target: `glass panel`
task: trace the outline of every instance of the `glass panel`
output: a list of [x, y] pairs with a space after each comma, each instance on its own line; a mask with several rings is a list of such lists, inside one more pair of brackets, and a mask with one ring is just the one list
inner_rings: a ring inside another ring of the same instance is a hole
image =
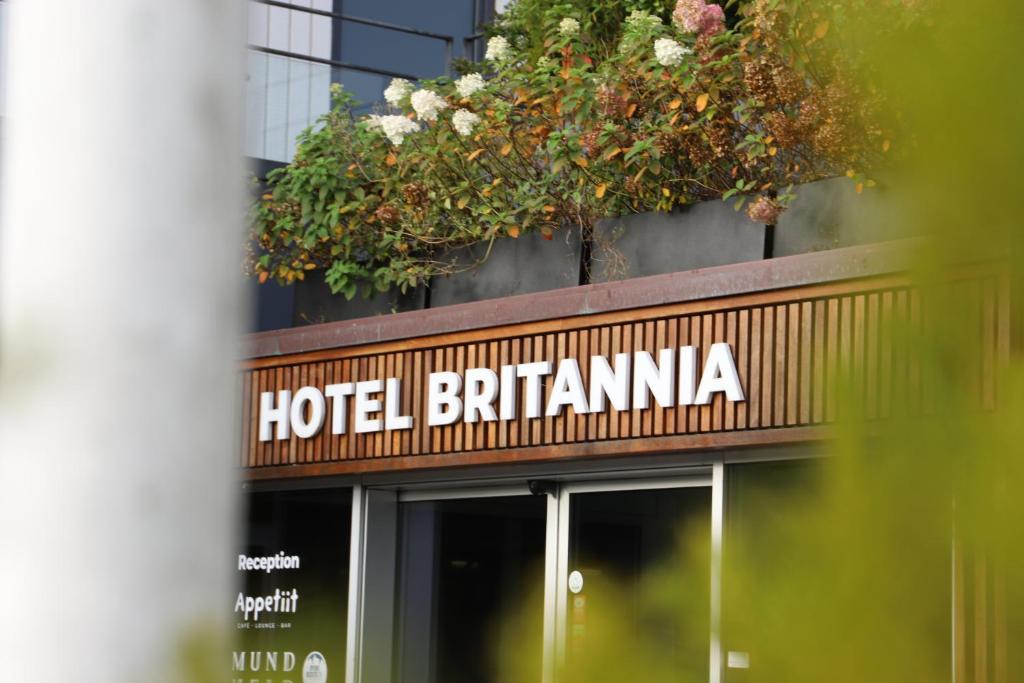
[[306, 60], [272, 55], [251, 50], [248, 56], [247, 105], [245, 152], [247, 156], [275, 161], [288, 162], [294, 154], [297, 135], [329, 110], [330, 102], [330, 82], [342, 80], [342, 70]]
[[569, 681], [616, 680], [680, 681], [707, 680], [710, 643], [710, 487], [681, 488], [572, 494], [570, 502], [569, 592], [567, 610], [567, 660]]
[[443, 40], [350, 22], [342, 22], [341, 33], [341, 61], [358, 66], [406, 74], [414, 78], [434, 78], [446, 73], [446, 44]]
[[[824, 460], [804, 459], [730, 465], [726, 469], [725, 550], [723, 554], [723, 602], [722, 641], [726, 659], [724, 681], [739, 683], [751, 680], [759, 670], [763, 677], [766, 664], [775, 653], [765, 651], [757, 645], [780, 624], [770, 618], [773, 603], [779, 599], [778, 586], [793, 586], [787, 577], [794, 576], [793, 557], [800, 557], [802, 548], [792, 545], [796, 512], [802, 509], [806, 496], [814, 494], [819, 488]], [[805, 571], [809, 561], [801, 561], [797, 571]]]
[[320, 673], [322, 677], [309, 680], [327, 680], [327, 671], [332, 672], [331, 679], [343, 680], [345, 672], [351, 495], [350, 488], [306, 491], [252, 493], [247, 497], [248, 509], [245, 542], [237, 557], [239, 587], [234, 606], [234, 618], [238, 635], [232, 659], [232, 680], [268, 682], [302, 681], [304, 669]]
[[400, 531], [395, 680], [404, 683], [480, 683], [499, 680], [496, 656], [500, 648], [514, 647], [525, 656], [539, 663], [542, 638], [542, 614], [546, 500], [543, 496], [506, 497], [402, 503], [400, 507]]

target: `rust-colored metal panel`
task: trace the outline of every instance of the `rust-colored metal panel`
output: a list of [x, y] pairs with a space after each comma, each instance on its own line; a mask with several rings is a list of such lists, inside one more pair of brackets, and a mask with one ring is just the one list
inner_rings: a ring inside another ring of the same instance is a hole
[[[861, 402], [854, 411], [882, 419], [896, 412], [924, 410], [927, 382], [906, 341], [921, 330], [927, 312], [920, 295], [903, 277], [892, 275], [679, 302], [551, 320], [470, 329], [396, 341], [313, 350], [288, 356], [252, 359], [245, 364], [240, 384], [243, 401], [240, 463], [250, 477], [263, 478], [541, 460], [776, 443], [820, 436], [822, 427], [851, 413], [852, 406], [838, 404], [837, 395], [844, 388], [858, 389]], [[660, 405], [652, 398], [648, 409], [579, 414], [568, 405], [558, 415], [527, 418], [522, 382], [517, 383], [514, 420], [427, 426], [427, 380], [432, 372], [485, 367], [500, 375], [502, 366], [550, 360], [553, 373], [542, 382], [545, 402], [561, 359], [576, 359], [585, 388], [590, 386], [590, 356], [602, 355], [613, 365], [615, 353], [649, 352], [656, 361], [661, 349], [695, 345], [699, 370], [706, 361], [712, 344], [725, 342], [731, 347], [745, 400], [733, 403], [717, 392], [709, 405]], [[330, 410], [321, 433], [310, 439], [258, 440], [260, 394], [337, 383], [392, 378], [400, 379], [400, 414], [413, 416], [413, 428], [356, 435], [353, 406], [348, 405], [344, 434], [333, 434]], [[998, 398], [998, 370], [1009, 347], [1005, 282], [990, 272], [957, 287], [978, 311], [970, 324], [978, 330], [977, 399], [980, 407], [993, 410]]]

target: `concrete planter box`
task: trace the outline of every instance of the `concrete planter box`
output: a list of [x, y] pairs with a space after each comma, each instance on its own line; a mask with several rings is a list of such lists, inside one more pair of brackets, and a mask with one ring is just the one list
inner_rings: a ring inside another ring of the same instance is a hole
[[774, 230], [773, 256], [784, 256], [905, 238], [913, 236], [901, 218], [898, 194], [891, 188], [900, 186], [898, 182], [880, 182], [877, 187], [864, 189], [863, 193], [857, 195], [854, 183], [847, 178], [833, 178], [795, 187], [796, 197], [787, 211], [782, 214]]
[[[456, 274], [433, 278], [430, 284], [430, 308], [574, 286], [580, 284], [581, 247], [578, 229], [567, 229], [556, 232], [551, 240], [545, 240], [539, 233], [530, 233], [516, 239], [504, 238], [495, 241], [489, 256], [481, 265]], [[487, 244], [479, 244], [455, 251], [446, 259], [462, 267], [469, 266], [486, 253]]]
[[672, 213], [646, 213], [601, 220], [595, 225], [589, 263], [584, 266], [579, 229], [571, 227], [558, 231], [550, 241], [533, 232], [517, 239], [497, 239], [487, 260], [475, 267], [469, 267], [487, 252], [486, 243], [455, 250], [443, 258], [466, 270], [452, 275], [433, 278], [428, 289], [422, 286], [403, 295], [395, 291], [347, 301], [342, 296], [331, 294], [320, 272], [314, 271], [309, 279], [295, 284], [292, 324], [297, 326], [457, 304], [575, 286], [583, 282], [605, 282], [703, 268], [910, 237], [893, 192], [883, 183], [858, 195], [849, 178], [834, 178], [797, 187], [796, 199], [774, 228], [773, 244], [766, 244], [768, 230], [733, 208], [733, 202], [711, 201], [698, 203]]
[[292, 326], [299, 326], [382, 315], [403, 311], [416, 310], [424, 308], [425, 296], [424, 288], [420, 287], [402, 294], [396, 290], [383, 293], [376, 293], [369, 298], [363, 298], [360, 292], [351, 300], [346, 300], [343, 295], [331, 293], [321, 271], [312, 271], [310, 276], [294, 285], [294, 304]]
[[595, 227], [590, 277], [591, 282], [604, 282], [763, 259], [764, 253], [765, 227], [752, 222], [743, 211], [736, 212], [731, 202], [709, 201], [699, 203], [672, 213], [644, 213], [599, 221]]

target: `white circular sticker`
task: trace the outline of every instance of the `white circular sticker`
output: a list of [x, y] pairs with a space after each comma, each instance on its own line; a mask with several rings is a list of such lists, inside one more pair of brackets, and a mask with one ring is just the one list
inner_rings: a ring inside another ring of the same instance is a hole
[[575, 569], [568, 577], [568, 586], [570, 591], [575, 594], [579, 593], [583, 587], [583, 576], [581, 572]]
[[302, 673], [302, 679], [303, 683], [326, 683], [328, 675], [328, 668], [324, 657], [319, 651], [313, 651], [308, 654], [304, 661]]

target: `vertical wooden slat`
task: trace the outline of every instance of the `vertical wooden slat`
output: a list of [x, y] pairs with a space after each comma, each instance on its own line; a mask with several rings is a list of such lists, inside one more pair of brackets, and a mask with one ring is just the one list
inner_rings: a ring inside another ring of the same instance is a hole
[[[316, 462], [321, 459], [323, 436], [330, 430], [322, 428], [319, 433], [309, 440], [310, 448], [307, 454], [307, 461]], [[326, 365], [322, 362], [318, 362], [311, 365], [309, 384], [315, 387], [322, 388], [326, 383]], [[329, 419], [329, 409], [325, 409], [325, 419], [324, 426], [327, 426], [327, 419]]]
[[[839, 340], [839, 376], [837, 380], [837, 398], [839, 391], [848, 391], [852, 384], [853, 360], [853, 300], [849, 297], [843, 297], [840, 301]], [[841, 407], [837, 399], [837, 417], [841, 417], [845, 414], [840, 410]]]
[[821, 300], [814, 301], [812, 324], [813, 348], [813, 376], [811, 388], [813, 399], [811, 422], [818, 423], [825, 421], [824, 399], [825, 353], [827, 336], [826, 319], [826, 302]]
[[[922, 391], [921, 364], [918, 354], [911, 352], [909, 356], [908, 383], [908, 405], [912, 415], [919, 415], [921, 411], [921, 395]], [[921, 340], [923, 332], [922, 325], [921, 308], [919, 291], [911, 290], [909, 297], [909, 319], [908, 332], [911, 342], [910, 348], [913, 349], [917, 341]]]
[[250, 385], [249, 410], [250, 419], [247, 424], [250, 433], [248, 450], [245, 454], [242, 465], [255, 468], [259, 466], [258, 461], [260, 453], [260, 444], [258, 440], [258, 405], [260, 385], [259, 377], [262, 371], [258, 369], [253, 369], [248, 374]]
[[893, 414], [906, 414], [908, 407], [909, 338], [909, 299], [907, 290], [897, 290], [894, 295], [894, 302], [891, 331], [892, 345], [891, 402], [890, 408]]
[[[565, 357], [575, 359], [583, 377], [583, 365], [580, 361], [579, 354], [579, 331], [572, 331], [567, 333], [560, 333], [559, 338], [560, 347], [564, 343], [564, 349]], [[570, 406], [565, 410], [563, 437], [565, 442], [575, 442], [577, 439], [577, 415], [574, 409]], [[582, 386], [586, 387], [585, 382]]]
[[[541, 385], [540, 417], [531, 418], [530, 445], [540, 445], [544, 443], [545, 426], [543, 417], [544, 405], [546, 394], [545, 387], [547, 383], [542, 380]], [[546, 353], [546, 342], [545, 335], [535, 335], [532, 337], [533, 357], [535, 361], [541, 362], [552, 357]]]
[[879, 389], [878, 416], [882, 418], [889, 418], [892, 395], [893, 354], [894, 296], [893, 291], [887, 291], [882, 294], [879, 333]]
[[[565, 443], [567, 423], [571, 414], [571, 407], [564, 407], [557, 418], [546, 418], [546, 424], [550, 426], [545, 443]], [[550, 357], [552, 361], [552, 373], [557, 373], [559, 365], [562, 359], [566, 358], [567, 350], [567, 340], [564, 331], [553, 335], [549, 345], [553, 345], [553, 351]], [[550, 379], [553, 383], [554, 376]]]
[[[441, 453], [444, 445], [444, 428], [437, 426], [426, 426], [425, 431], [429, 445], [425, 448], [425, 452], [432, 453]], [[427, 353], [425, 357], [427, 361], [425, 371], [427, 373], [435, 373], [443, 370], [444, 362], [444, 347], [438, 347]], [[426, 405], [429, 401], [429, 387], [426, 387], [424, 392], [425, 410]]]
[[[678, 394], [678, 365], [676, 369], [676, 376], [673, 381], [674, 388], [672, 406], [666, 409], [660, 410], [658, 415], [656, 416], [654, 434], [658, 436], [674, 433], [675, 429]], [[678, 327], [674, 320], [658, 320], [658, 337], [663, 340], [664, 346], [673, 350], [673, 355], [678, 364]]]
[[[630, 410], [615, 413], [616, 422], [617, 420], [616, 435], [619, 438], [625, 438], [630, 436], [629, 425]], [[628, 352], [632, 350], [633, 346], [633, 332], [632, 325], [627, 324], [616, 328], [621, 328], [621, 346], [615, 352]], [[632, 407], [632, 403], [630, 398], [630, 407]]]
[[[525, 409], [524, 386], [523, 382], [517, 380], [518, 388], [516, 396], [516, 422], [512, 425], [513, 433], [512, 446], [524, 446], [529, 444], [530, 428], [529, 422], [525, 416]], [[514, 339], [513, 354], [513, 363], [519, 362], [526, 363], [532, 359], [532, 341], [527, 337]]]
[[[589, 387], [590, 367], [590, 342], [592, 330], [586, 328], [579, 331], [576, 337], [576, 356], [580, 365], [581, 375], [583, 379], [584, 387]], [[575, 417], [574, 440], [580, 442], [587, 441], [589, 437], [587, 433], [590, 417], [589, 413]]]
[[[343, 453], [341, 449], [344, 436], [340, 435], [334, 435], [332, 431], [327, 440], [328, 447], [325, 453], [325, 460], [337, 461], [344, 457]], [[341, 383], [346, 381], [343, 371], [344, 363], [340, 360], [336, 360], [331, 363], [332, 367], [332, 375], [333, 383]], [[330, 423], [328, 423], [328, 429], [330, 429]], [[334, 419], [329, 416], [329, 420]]]
[[[610, 363], [614, 363], [614, 355], [619, 347], [619, 326], [612, 327], [603, 326], [600, 331], [600, 342], [595, 352], [608, 358]], [[615, 409], [608, 405], [606, 410], [597, 416], [597, 436], [601, 439], [618, 437], [618, 419]]]
[[[738, 346], [737, 325], [737, 313], [734, 309], [724, 313], [724, 330], [720, 338], [729, 345], [737, 365], [741, 364]], [[737, 402], [727, 401], [723, 395], [722, 420], [719, 429], [729, 431], [735, 429], [736, 421], [736, 408]], [[738, 366], [737, 370], [742, 387], [742, 375]]]
[[[631, 404], [632, 410], [628, 413], [627, 428], [627, 434], [632, 438], [640, 436], [642, 432], [642, 421], [645, 416], [645, 413], [649, 413], [650, 408], [644, 411], [638, 410]], [[645, 336], [645, 327], [643, 323], [634, 323], [632, 326], [632, 338], [633, 344], [631, 349], [634, 354], [639, 351], [644, 350]], [[648, 405], [653, 404], [653, 397], [650, 398]]]
[[[467, 426], [465, 422], [460, 420], [456, 422], [448, 428], [448, 436], [446, 436], [446, 452], [457, 452], [463, 449], [465, 430]], [[453, 347], [449, 347], [451, 362], [449, 366], [452, 371], [463, 377], [466, 365], [466, 349], [465, 345], [460, 344]], [[448, 353], [445, 358], [449, 358]]]
[[775, 340], [775, 324], [776, 310], [774, 306], [767, 306], [762, 309], [762, 339], [761, 374], [760, 427], [773, 427], [774, 372], [776, 351]]
[[[402, 353], [402, 376], [401, 380], [402, 394], [402, 414], [413, 417], [413, 427], [419, 419], [419, 414], [414, 410], [413, 395], [413, 387], [415, 383], [414, 373], [415, 367], [415, 352], [411, 350]], [[409, 455], [412, 451], [413, 429], [402, 430], [398, 452], [402, 455]]]
[[748, 428], [760, 428], [762, 424], [762, 379], [763, 375], [762, 346], [764, 327], [763, 308], [757, 307], [750, 310], [749, 335], [750, 346], [749, 359], [749, 389], [747, 393], [747, 412]]
[[[681, 347], [693, 345], [690, 334], [690, 318], [687, 316], [681, 316], [677, 323], [677, 346]], [[681, 406], [677, 408], [675, 432], [679, 434], [684, 434], [689, 432], [688, 418], [689, 414], [690, 406]]]
[[748, 407], [751, 394], [750, 365], [750, 318], [751, 310], [744, 308], [739, 310], [737, 320], [737, 359], [739, 376], [746, 400], [736, 403], [736, 428], [745, 430], [748, 426]]
[[[698, 368], [697, 373], [699, 378], [704, 362], [706, 350], [704, 344], [702, 332], [703, 316], [696, 314], [689, 317], [689, 322], [690, 326], [689, 333], [690, 344], [696, 347], [695, 359]], [[700, 431], [700, 406], [692, 405], [687, 407], [687, 433], [696, 433]]]
[[[462, 437], [464, 441], [460, 443], [458, 435], [456, 438], [456, 443], [455, 450], [459, 451], [464, 450], [472, 450], [475, 444], [476, 432], [481, 422], [467, 423], [464, 419], [455, 424], [458, 426], [457, 434], [461, 432]], [[465, 370], [471, 368], [479, 366], [479, 362], [477, 356], [477, 348], [475, 344], [469, 344], [464, 347], [460, 344], [461, 357], [465, 361], [459, 364], [463, 367], [460, 375], [464, 380], [463, 397], [465, 394], [466, 389], [465, 378]], [[481, 416], [477, 416], [478, 421]]]
[[812, 359], [813, 347], [812, 343], [813, 331], [813, 302], [805, 301], [800, 304], [799, 330], [800, 334], [800, 351], [799, 388], [798, 392], [799, 408], [796, 419], [797, 424], [809, 424], [811, 420], [812, 378]]
[[[487, 367], [499, 377], [499, 398], [500, 396], [500, 346], [499, 342], [495, 340], [487, 344]], [[500, 421], [492, 421], [488, 423], [482, 446], [487, 449], [495, 449], [498, 445], [498, 432]], [[494, 404], [495, 414], [499, 409], [499, 400], [497, 397]]]
[[[294, 465], [298, 460], [299, 452], [299, 437], [295, 435], [295, 430], [293, 429], [288, 440], [288, 454], [286, 462], [290, 465]], [[288, 386], [292, 391], [293, 398], [301, 383], [301, 376], [302, 370], [297, 366], [291, 366], [288, 370]]]
[[825, 420], [831, 422], [837, 420], [837, 392], [839, 381], [838, 377], [841, 370], [839, 359], [841, 344], [840, 337], [841, 301], [835, 298], [828, 300], [826, 311], [826, 327], [827, 341], [825, 347], [826, 361], [825, 365], [826, 369], [823, 390], [825, 397]]
[[[384, 455], [388, 457], [401, 454], [403, 453], [401, 446], [401, 438], [404, 430], [393, 430], [384, 432]], [[399, 386], [402, 386], [403, 374], [402, 370], [404, 358], [402, 353], [392, 353], [388, 355], [387, 367], [388, 369], [385, 379], [385, 389], [386, 387], [386, 377], [396, 377], [399, 381]], [[398, 407], [401, 408], [401, 400]], [[385, 394], [385, 401], [388, 399]], [[400, 410], [398, 414], [402, 414]]]
[[[725, 398], [724, 394], [720, 392], [716, 392], [713, 396], [711, 407], [711, 420], [710, 429], [714, 431], [721, 431], [724, 422]], [[711, 337], [712, 343], [717, 343], [725, 340], [725, 314], [722, 312], [716, 312], [712, 317], [712, 326]]]
[[[351, 429], [350, 425], [351, 417], [351, 409], [347, 409], [346, 412], [344, 428], [344, 434], [334, 438], [339, 459], [349, 459], [352, 457], [351, 448]], [[339, 382], [352, 382], [351, 362], [349, 358], [345, 358], [340, 361], [340, 373], [337, 377]]]
[[801, 353], [800, 306], [797, 302], [789, 305], [785, 308], [786, 314], [786, 366], [785, 417], [784, 425], [793, 426], [798, 422], [799, 408], [800, 367]]
[[785, 413], [787, 401], [787, 385], [789, 376], [787, 372], [789, 331], [788, 324], [788, 306], [784, 304], [775, 306], [775, 353], [774, 358], [775, 366], [774, 370], [773, 407], [772, 426], [779, 427], [785, 425]]
[[[504, 448], [511, 445], [510, 436], [510, 431], [515, 422], [516, 421], [500, 422], [497, 425], [497, 447]], [[513, 341], [508, 339], [502, 339], [499, 343], [499, 360], [498, 364], [499, 368], [503, 366], [512, 364], [511, 355]]]
[[866, 368], [866, 295], [858, 295], [853, 298], [853, 310], [852, 349], [851, 368], [852, 380], [851, 384], [852, 394], [849, 400], [853, 400], [858, 410], [858, 414], [862, 414], [866, 407], [866, 394], [865, 390]]
[[[648, 321], [643, 325], [644, 341], [643, 346], [650, 352], [655, 363], [659, 363], [659, 351], [663, 346], [660, 338], [656, 336], [657, 327], [655, 321]], [[653, 434], [654, 424], [654, 415], [660, 411], [659, 405], [652, 395], [649, 409], [641, 412], [640, 434], [643, 436], [649, 436]]]
[[878, 293], [871, 293], [867, 297], [864, 332], [865, 338], [865, 383], [864, 387], [865, 399], [865, 415], [869, 420], [878, 417], [878, 400], [879, 382], [878, 373], [880, 362], [880, 297]]
[[[701, 370], [705, 365], [713, 342], [714, 324], [714, 314], [702, 314], [700, 318], [701, 331], [700, 333], [701, 345], [700, 364]], [[712, 413], [713, 403], [708, 405], [699, 406], [699, 424], [698, 429], [702, 432], [709, 432], [712, 426]]]
[[[381, 380], [382, 384], [387, 372], [387, 367], [386, 362], [390, 355], [376, 354], [371, 357], [371, 368], [369, 372], [369, 379], [374, 380]], [[383, 457], [384, 453], [384, 435], [383, 431], [377, 431], [371, 433], [368, 438], [371, 444], [373, 458]], [[370, 414], [371, 419], [383, 420], [383, 412], [381, 411], [375, 414]], [[383, 393], [374, 395], [376, 399], [380, 401], [383, 408]]]

